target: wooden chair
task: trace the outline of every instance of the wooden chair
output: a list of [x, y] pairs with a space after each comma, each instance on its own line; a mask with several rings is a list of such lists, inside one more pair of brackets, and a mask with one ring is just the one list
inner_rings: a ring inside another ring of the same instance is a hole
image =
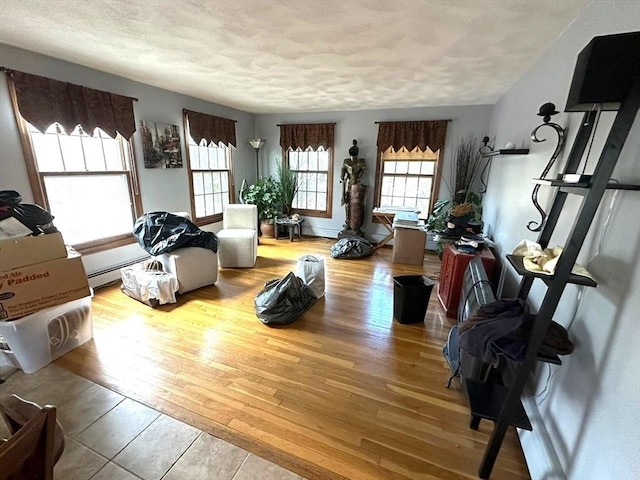
[[26, 401], [16, 395], [0, 398], [0, 412], [13, 436], [3, 442], [0, 439], [0, 480], [53, 480], [53, 469], [64, 449], [64, 434], [60, 425], [56, 420], [56, 408], [48, 405], [41, 408], [34, 403]]

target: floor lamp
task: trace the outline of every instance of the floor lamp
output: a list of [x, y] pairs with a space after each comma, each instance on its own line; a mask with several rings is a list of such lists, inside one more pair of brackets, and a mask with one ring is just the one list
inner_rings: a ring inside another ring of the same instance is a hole
[[264, 139], [258, 138], [250, 138], [252, 139], [248, 139], [248, 140], [251, 145], [255, 150], [256, 154], [256, 183], [259, 179], [259, 152], [260, 148], [264, 145], [265, 141]]

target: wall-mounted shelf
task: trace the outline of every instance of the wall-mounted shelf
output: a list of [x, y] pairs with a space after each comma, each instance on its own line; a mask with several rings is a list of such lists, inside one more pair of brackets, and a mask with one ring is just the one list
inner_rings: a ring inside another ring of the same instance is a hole
[[[523, 257], [515, 255], [506, 255], [506, 258], [519, 275], [526, 277], [533, 277], [542, 279], [545, 283], [554, 281], [554, 275], [549, 275], [541, 273], [538, 273], [527, 270], [524, 266]], [[589, 277], [580, 275], [571, 274], [567, 283], [575, 284], [593, 287], [597, 287], [597, 283]]]
[[[568, 188], [590, 188], [590, 182], [569, 182], [561, 180], [539, 178], [535, 178], [531, 181], [536, 184], [558, 187]], [[606, 189], [621, 190], [640, 190], [640, 184], [629, 184], [610, 182], [606, 185]]]
[[[480, 382], [470, 379], [465, 379], [466, 388], [468, 394], [472, 417], [471, 428], [477, 430], [481, 418], [497, 421], [501, 410], [504, 405], [508, 390], [508, 388], [503, 385]], [[530, 421], [523, 407], [521, 402], [518, 401], [510, 420], [509, 424], [529, 431], [533, 430]]]
[[494, 151], [481, 155], [484, 157], [491, 157], [501, 155], [525, 155], [529, 153], [529, 149], [501, 149], [499, 150]]

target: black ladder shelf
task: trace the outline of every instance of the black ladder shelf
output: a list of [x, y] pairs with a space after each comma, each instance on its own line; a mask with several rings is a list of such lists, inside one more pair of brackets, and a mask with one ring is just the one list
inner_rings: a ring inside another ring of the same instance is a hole
[[[610, 179], [622, 149], [640, 106], [640, 78], [635, 78], [625, 98], [622, 102], [593, 174], [588, 184], [568, 185], [561, 182], [551, 186], [558, 187], [549, 214], [537, 241], [543, 248], [547, 247], [569, 193], [582, 195], [582, 203], [567, 240], [553, 276], [545, 276], [532, 273], [522, 268], [517, 259], [509, 256], [508, 260], [522, 277], [518, 294], [519, 298], [526, 300], [535, 278], [542, 278], [548, 287], [538, 312], [524, 359], [518, 366], [510, 386], [496, 384], [482, 385], [471, 385], [469, 397], [472, 415], [471, 428], [477, 429], [481, 417], [495, 421], [494, 429], [486, 448], [479, 470], [479, 477], [488, 480], [505, 436], [510, 426], [532, 430], [521, 403], [521, 396], [528, 378], [538, 360], [537, 355], [563, 292], [568, 282], [591, 286], [597, 286], [591, 279], [572, 275], [572, 269], [606, 189], [611, 187]], [[564, 174], [575, 174], [592, 133], [596, 111], [585, 112], [581, 126], [564, 168]], [[638, 190], [638, 185], [624, 185], [625, 190]]]

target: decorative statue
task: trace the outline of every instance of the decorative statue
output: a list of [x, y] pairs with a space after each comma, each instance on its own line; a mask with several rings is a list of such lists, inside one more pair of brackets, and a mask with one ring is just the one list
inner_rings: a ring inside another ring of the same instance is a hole
[[353, 139], [353, 144], [349, 150], [350, 157], [344, 160], [341, 175], [340, 181], [343, 185], [341, 204], [345, 207], [345, 223], [342, 230], [339, 234], [339, 238], [349, 235], [364, 236], [361, 227], [364, 222], [364, 205], [367, 186], [360, 183], [366, 173], [366, 161], [358, 156], [359, 149], [357, 145], [357, 140]]

